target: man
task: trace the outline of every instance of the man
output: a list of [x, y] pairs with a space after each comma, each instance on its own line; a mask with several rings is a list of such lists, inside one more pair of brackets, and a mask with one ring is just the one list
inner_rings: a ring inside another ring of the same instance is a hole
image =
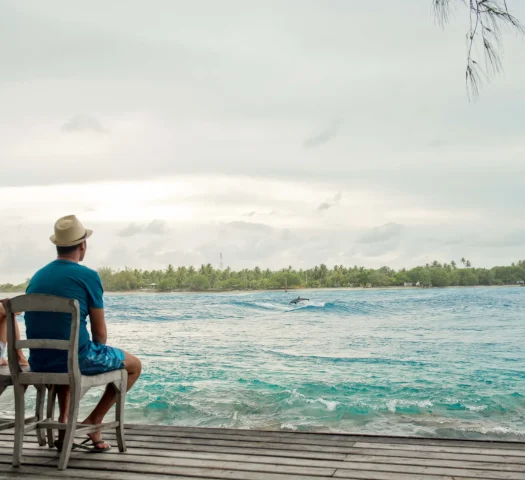
[[[107, 331], [104, 314], [103, 287], [98, 273], [78, 264], [84, 259], [87, 248], [87, 239], [92, 235], [92, 231], [85, 228], [74, 215], [59, 218], [55, 225], [55, 233], [49, 239], [55, 244], [58, 256], [55, 260], [37, 272], [30, 280], [26, 293], [31, 294], [49, 294], [78, 300], [80, 308], [79, 354], [79, 365], [82, 375], [94, 375], [122, 368], [128, 370], [128, 391], [141, 374], [141, 363], [138, 358], [117, 348], [106, 345]], [[25, 317], [27, 339], [47, 338], [68, 340], [70, 333], [70, 315], [50, 312], [26, 312]], [[63, 373], [67, 371], [67, 351], [58, 351], [42, 349], [32, 349], [29, 357], [30, 371]], [[115, 403], [116, 393], [113, 387], [108, 386], [100, 401], [91, 414], [84, 420], [84, 424], [100, 424], [106, 414]], [[63, 387], [58, 390], [58, 396], [60, 412], [59, 422], [67, 422], [69, 398], [69, 387]], [[109, 444], [103, 441], [100, 431], [88, 435], [93, 443], [92, 452], [101, 452], [109, 450]], [[92, 340], [87, 329], [87, 316], [89, 316]], [[61, 449], [61, 439], [56, 446]]]

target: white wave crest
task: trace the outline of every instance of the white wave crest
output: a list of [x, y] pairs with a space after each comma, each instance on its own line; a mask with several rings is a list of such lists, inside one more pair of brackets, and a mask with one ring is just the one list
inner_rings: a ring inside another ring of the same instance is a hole
[[290, 424], [281, 424], [280, 429], [283, 430], [290, 430], [295, 431], [299, 428], [297, 426]]
[[415, 406], [421, 408], [429, 408], [433, 406], [433, 403], [429, 400], [404, 400], [392, 399], [387, 402], [386, 405], [389, 411], [393, 413], [397, 413], [396, 412], [397, 407], [406, 407]]
[[307, 398], [306, 396], [298, 392], [295, 388], [291, 393], [290, 397], [285, 400], [286, 403], [292, 405], [296, 400], [301, 400], [309, 404], [313, 404], [318, 403], [325, 405], [328, 411], [334, 411], [341, 402], [327, 400], [321, 397], [316, 399]]

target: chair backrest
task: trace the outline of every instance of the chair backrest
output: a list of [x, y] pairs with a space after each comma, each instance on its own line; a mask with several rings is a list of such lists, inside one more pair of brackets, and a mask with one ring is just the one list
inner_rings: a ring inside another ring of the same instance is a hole
[[[21, 375], [27, 378], [28, 382], [32, 378], [42, 377], [43, 374], [23, 373], [18, 363], [16, 350], [21, 348], [63, 350], [68, 350], [68, 374], [53, 374], [70, 377], [68, 384], [72, 385], [80, 381], [80, 372], [78, 362], [78, 354], [80, 315], [79, 304], [77, 300], [55, 296], [38, 294], [27, 294], [2, 301], [6, 314], [8, 349], [10, 370], [13, 377], [13, 383], [17, 383]], [[50, 312], [71, 314], [71, 322], [70, 336], [69, 340], [46, 339], [16, 340], [15, 317], [15, 312]]]

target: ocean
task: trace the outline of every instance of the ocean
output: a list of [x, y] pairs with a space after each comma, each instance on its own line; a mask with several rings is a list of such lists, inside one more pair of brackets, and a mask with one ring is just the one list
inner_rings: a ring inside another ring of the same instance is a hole
[[[473, 288], [356, 290], [301, 290], [300, 295], [311, 300], [297, 305], [288, 304], [299, 292], [271, 292], [208, 294], [107, 294], [106, 315], [109, 333], [109, 342], [139, 356], [143, 362], [143, 375], [129, 393], [126, 413], [128, 422], [188, 426], [340, 432], [462, 438], [525, 440], [525, 288], [504, 287], [498, 288]], [[12, 414], [12, 393], [7, 391], [0, 399], [0, 415]], [[93, 390], [83, 400], [83, 411], [88, 412], [101, 392]]]

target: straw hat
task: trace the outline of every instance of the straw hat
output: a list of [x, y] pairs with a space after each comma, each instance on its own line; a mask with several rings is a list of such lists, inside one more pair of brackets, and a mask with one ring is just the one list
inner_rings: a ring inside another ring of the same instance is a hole
[[71, 215], [60, 218], [56, 222], [54, 228], [55, 233], [50, 238], [51, 242], [58, 246], [65, 247], [76, 246], [84, 241], [92, 235], [92, 230], [84, 228], [80, 221], [79, 221], [75, 215]]

